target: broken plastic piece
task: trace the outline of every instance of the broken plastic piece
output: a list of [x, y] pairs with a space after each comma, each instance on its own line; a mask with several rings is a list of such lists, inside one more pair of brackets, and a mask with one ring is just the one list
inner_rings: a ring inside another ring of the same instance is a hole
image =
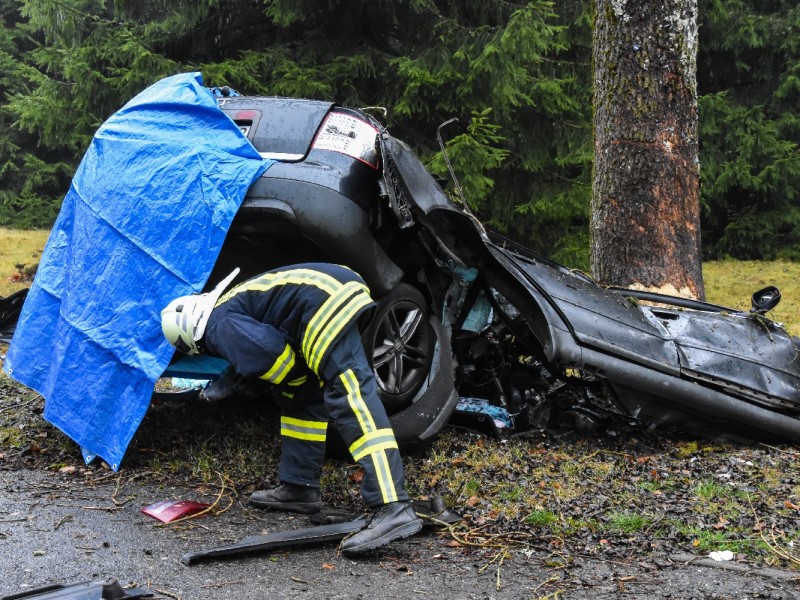
[[115, 578], [110, 579], [69, 585], [56, 584], [38, 588], [17, 594], [3, 596], [0, 600], [19, 600], [24, 599], [47, 600], [117, 600], [133, 598], [153, 597], [152, 593], [145, 588], [125, 590]]
[[346, 536], [363, 528], [366, 523], [366, 519], [362, 517], [355, 520], [300, 529], [276, 532], [264, 535], [250, 536], [237, 543], [198, 551], [188, 552], [180, 559], [184, 565], [191, 565], [201, 560], [226, 556], [233, 556], [260, 551], [293, 546], [320, 544], [330, 542], [338, 542]]
[[476, 413], [492, 420], [495, 426], [499, 429], [504, 429], [513, 427], [513, 421], [507, 410], [501, 407], [492, 405], [488, 400], [480, 398], [461, 397], [457, 404], [456, 411], [460, 413]]
[[163, 500], [141, 508], [141, 512], [156, 519], [165, 523], [168, 523], [181, 518], [195, 514], [211, 506], [205, 503], [187, 500]]

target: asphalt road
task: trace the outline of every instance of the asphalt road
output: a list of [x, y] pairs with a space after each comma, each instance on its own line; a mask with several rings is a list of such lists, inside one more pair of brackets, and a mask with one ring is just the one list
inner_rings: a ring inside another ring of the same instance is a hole
[[[70, 584], [114, 578], [131, 590], [148, 589], [155, 598], [208, 599], [236, 598], [391, 599], [396, 598], [479, 599], [502, 598], [536, 599], [599, 598], [766, 598], [777, 599], [800, 598], [796, 573], [754, 569], [742, 562], [707, 566], [687, 556], [637, 562], [605, 561], [587, 555], [562, 565], [546, 548], [534, 549], [470, 548], [457, 545], [448, 534], [428, 527], [419, 535], [357, 560], [341, 557], [334, 542], [319, 546], [264, 552], [184, 566], [180, 558], [187, 552], [231, 543], [253, 535], [310, 525], [306, 518], [252, 510], [236, 498], [226, 512], [166, 527], [140, 511], [143, 506], [165, 499], [215, 501], [214, 491], [139, 484], [132, 478], [110, 473], [89, 479], [76, 474], [21, 470], [0, 472], [0, 597], [54, 584]], [[229, 504], [220, 500], [218, 508]]]

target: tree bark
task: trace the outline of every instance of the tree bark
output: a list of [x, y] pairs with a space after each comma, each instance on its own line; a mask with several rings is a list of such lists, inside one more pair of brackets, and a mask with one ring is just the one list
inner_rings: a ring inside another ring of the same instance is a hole
[[592, 203], [592, 272], [600, 283], [699, 298], [704, 298], [700, 249], [699, 184], [696, 66], [697, 44], [697, 0], [594, 0], [595, 12], [593, 43], [595, 89], [595, 154]]

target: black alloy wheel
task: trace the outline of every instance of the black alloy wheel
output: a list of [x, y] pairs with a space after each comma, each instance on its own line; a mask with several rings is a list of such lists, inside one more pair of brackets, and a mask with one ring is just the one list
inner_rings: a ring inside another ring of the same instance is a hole
[[362, 337], [368, 359], [376, 377], [380, 396], [389, 414], [394, 414], [408, 406], [429, 375], [435, 347], [435, 337], [429, 324], [427, 302], [421, 292], [409, 284], [401, 283], [385, 297], [379, 301], [371, 320]]

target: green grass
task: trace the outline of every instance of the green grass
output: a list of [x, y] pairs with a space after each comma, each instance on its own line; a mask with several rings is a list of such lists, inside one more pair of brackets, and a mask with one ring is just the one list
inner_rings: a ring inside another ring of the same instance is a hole
[[609, 515], [609, 525], [612, 530], [619, 533], [628, 534], [638, 532], [644, 529], [652, 523], [652, 519], [645, 516], [628, 512], [614, 512]]
[[775, 261], [771, 262], [726, 260], [704, 263], [703, 269], [706, 299], [710, 302], [749, 311], [752, 292], [772, 284], [781, 290], [782, 300], [780, 305], [768, 315], [771, 319], [783, 323], [792, 334], [800, 336], [800, 262]]
[[12, 293], [31, 285], [29, 281], [18, 279], [20, 272], [38, 265], [39, 260], [49, 235], [49, 230], [19, 230], [0, 228], [0, 297], [6, 297]]
[[724, 486], [714, 481], [705, 481], [698, 484], [695, 489], [696, 495], [702, 500], [708, 502], [717, 499], [723, 498], [729, 494], [730, 490]]
[[552, 525], [558, 521], [558, 515], [551, 511], [542, 509], [536, 509], [524, 518], [525, 523], [535, 528], [546, 527]]
[[752, 545], [759, 543], [755, 538], [751, 539], [744, 537], [745, 534], [738, 532], [733, 533], [722, 531], [709, 530], [679, 522], [672, 520], [671, 525], [672, 529], [682, 534], [692, 540], [691, 545], [695, 552], [701, 552], [701, 553], [713, 551], [728, 550], [735, 552], [747, 552], [752, 549]]

